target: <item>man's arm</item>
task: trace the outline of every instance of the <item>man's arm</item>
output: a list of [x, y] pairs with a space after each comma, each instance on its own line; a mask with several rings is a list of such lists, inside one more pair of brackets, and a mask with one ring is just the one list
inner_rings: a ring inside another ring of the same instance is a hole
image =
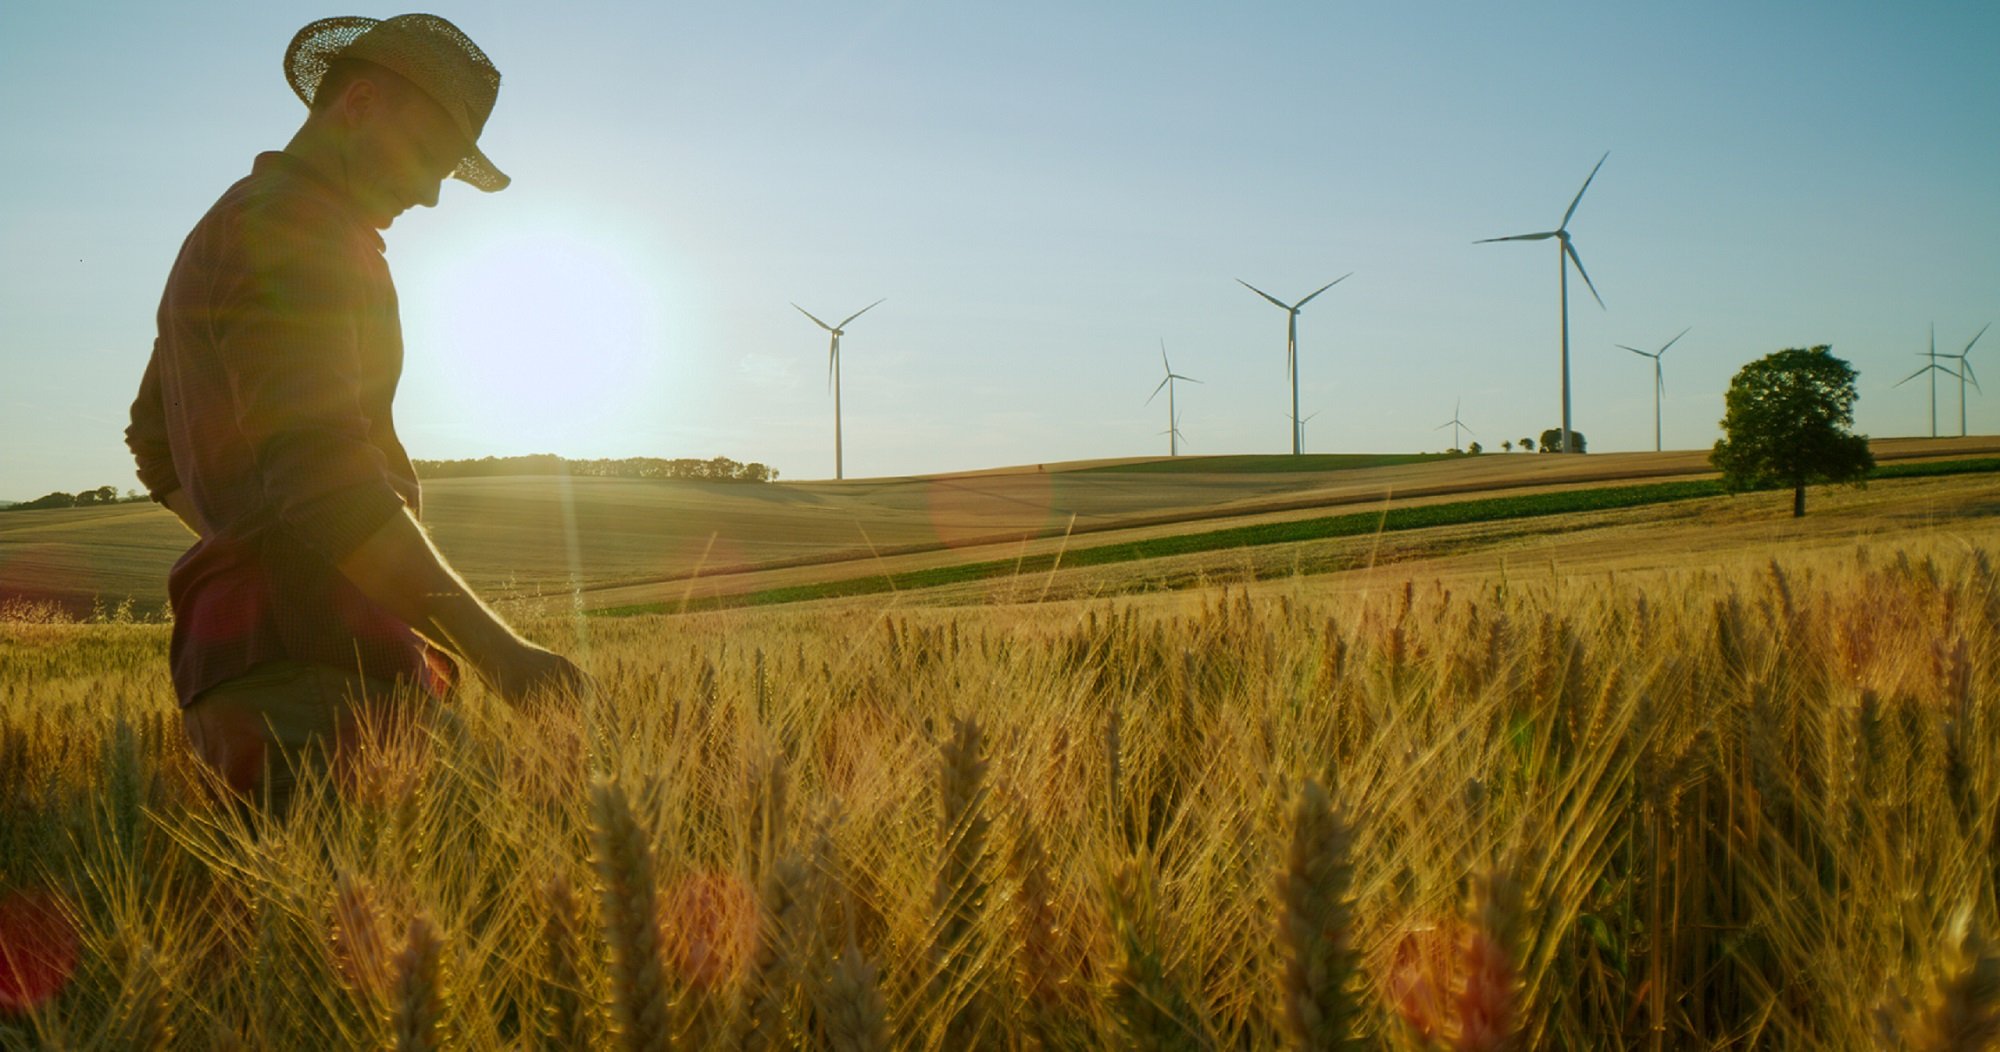
[[588, 677], [567, 659], [524, 640], [478, 598], [431, 543], [415, 519], [406, 510], [392, 516], [341, 560], [337, 568], [366, 596], [440, 646], [464, 658], [496, 693], [518, 705], [550, 691], [584, 694], [591, 688]]
[[168, 440], [159, 379], [159, 345], [157, 339], [130, 411], [130, 422], [125, 434], [127, 446], [134, 456], [139, 480], [153, 499], [168, 508], [190, 532], [199, 537], [205, 533], [200, 516], [180, 483]]
[[383, 452], [375, 445], [359, 392], [386, 379], [364, 364], [360, 340], [373, 293], [366, 283], [374, 258], [338, 232], [338, 217], [272, 207], [247, 215], [242, 238], [246, 259], [217, 283], [218, 315], [227, 318], [216, 352], [228, 374], [237, 427], [254, 454], [272, 510], [304, 543], [320, 552], [367, 597], [438, 645], [464, 659], [502, 697], [517, 705], [550, 688], [583, 691], [589, 681], [574, 664], [521, 638], [478, 599], [430, 543], [389, 481]]

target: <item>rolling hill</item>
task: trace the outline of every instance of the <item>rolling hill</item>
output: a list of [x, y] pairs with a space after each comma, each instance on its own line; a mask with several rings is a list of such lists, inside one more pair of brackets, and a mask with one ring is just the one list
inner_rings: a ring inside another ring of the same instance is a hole
[[[589, 609], [657, 608], [755, 595], [804, 595], [830, 583], [869, 578], [924, 582], [942, 568], [980, 564], [1061, 568], [1060, 553], [1120, 544], [1146, 544], [1136, 561], [1152, 563], [1157, 540], [1508, 496], [1713, 477], [1703, 451], [1550, 456], [1188, 457], [1026, 465], [947, 475], [812, 482], [746, 483], [547, 477], [442, 479], [426, 484], [426, 517], [438, 544], [481, 592], [506, 604], [575, 596]], [[162, 508], [131, 504], [0, 514], [0, 596], [52, 602], [78, 612], [130, 598], [142, 615], [163, 605], [165, 575], [190, 539]], [[1200, 553], [1161, 555], [1156, 566], [1097, 571], [1098, 589], [1170, 587], [1201, 573], [1179, 563], [1245, 567], [1290, 558], [1308, 572], [1340, 569], [1346, 559], [1286, 545], [1250, 555], [1225, 542]], [[1390, 558], [1429, 558], [1459, 547], [1490, 550], [1501, 536], [1558, 535], [1572, 527], [1516, 521], [1510, 525], [1466, 523], [1398, 532]], [[2000, 454], [2000, 438], [1877, 440], [1874, 450], [1884, 465]], [[1576, 523], [1667, 514], [1635, 509], [1581, 513]], [[1337, 551], [1354, 543], [1328, 536], [1306, 545]], [[1871, 486], [1896, 500], [1892, 487], [1941, 484], [1909, 482]], [[1846, 497], [1815, 498], [1816, 507], [1839, 507]], [[942, 594], [992, 595], [954, 585]], [[1967, 483], [1951, 490], [1973, 495], [1980, 486]]]

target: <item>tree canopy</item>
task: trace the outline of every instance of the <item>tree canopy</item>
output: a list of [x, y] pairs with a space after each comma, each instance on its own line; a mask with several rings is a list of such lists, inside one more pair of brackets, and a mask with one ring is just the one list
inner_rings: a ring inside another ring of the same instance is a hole
[[1804, 515], [1806, 485], [1816, 483], [1862, 482], [1875, 465], [1866, 436], [1851, 433], [1857, 373], [1847, 362], [1832, 355], [1827, 344], [1807, 349], [1784, 349], [1747, 364], [1734, 375], [1726, 395], [1726, 413], [1721, 423], [1726, 436], [1715, 444], [1710, 460], [1722, 473], [1725, 486], [1737, 490], [1774, 485], [1788, 486], [1794, 490], [1794, 516]]
[[[1567, 452], [1584, 453], [1587, 449], [1587, 440], [1582, 432], [1572, 428], [1569, 433], [1574, 440], [1574, 450], [1565, 449], [1562, 432], [1560, 428], [1551, 428], [1541, 432], [1540, 447], [1542, 453], [1563, 453]], [[1524, 438], [1523, 447], [1533, 449], [1533, 445]]]

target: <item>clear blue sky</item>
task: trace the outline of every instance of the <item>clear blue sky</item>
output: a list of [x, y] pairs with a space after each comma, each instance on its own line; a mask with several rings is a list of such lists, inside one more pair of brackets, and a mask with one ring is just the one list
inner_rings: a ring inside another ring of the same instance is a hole
[[[1453, 406], [1489, 447], [1557, 424], [1556, 277], [1551, 243], [1472, 245], [1474, 239], [1550, 229], [1600, 153], [1611, 154], [1570, 226], [1607, 310], [1571, 281], [1575, 423], [1596, 450], [1652, 448], [1651, 367], [1614, 344], [1655, 347], [1692, 325], [1667, 358], [1666, 445], [1712, 444], [1729, 375], [1744, 362], [1782, 347], [1829, 343], [1862, 372], [1859, 429], [1881, 437], [1929, 432], [1927, 387], [1889, 386], [1919, 365], [1931, 323], [1949, 351], [2000, 315], [2000, 4], [1978, 3], [1304, 3], [527, 4], [508, 1], [441, 9], [493, 55], [505, 84], [482, 144], [516, 183], [491, 196], [451, 183], [437, 209], [406, 214], [387, 235], [410, 350], [397, 418], [413, 455], [725, 456], [774, 464], [790, 479], [832, 475], [825, 339], [788, 301], [831, 320], [887, 296], [843, 341], [845, 444], [850, 477], [1166, 451], [1164, 397], [1148, 407], [1164, 338], [1177, 370], [1203, 380], [1179, 399], [1187, 452], [1288, 451], [1283, 314], [1234, 283], [1240, 277], [1286, 300], [1353, 271], [1301, 315], [1302, 399], [1311, 451], [1443, 449]], [[281, 49], [301, 24], [339, 10], [310, 5], [6, 0], [0, 22], [0, 498], [133, 481], [120, 431], [151, 341], [158, 292], [182, 236], [258, 151], [282, 146], [305, 113], [280, 76]], [[1999, 389], [1969, 403], [1974, 433], [2000, 431]], [[1957, 433], [1957, 392], [1939, 388], [1940, 430]], [[1973, 353], [2000, 382], [2000, 329]]]

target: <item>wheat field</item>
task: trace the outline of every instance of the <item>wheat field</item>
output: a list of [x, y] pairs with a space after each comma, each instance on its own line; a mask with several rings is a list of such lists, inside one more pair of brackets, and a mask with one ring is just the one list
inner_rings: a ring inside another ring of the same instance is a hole
[[147, 624], [0, 623], [0, 1048], [1634, 1048], [1985, 1048], [2000, 1034], [2000, 762], [1994, 743], [2000, 662], [2000, 579], [1988, 544], [1934, 536], [1649, 575], [1404, 583], [1335, 595], [1304, 579], [1138, 600], [952, 609], [863, 602], [774, 611], [531, 623], [534, 635], [579, 656], [604, 685], [601, 697], [519, 714], [468, 688], [431, 732], [382, 735], [281, 824], [256, 821], [219, 799], [184, 744], [165, 676], [166, 628]]

